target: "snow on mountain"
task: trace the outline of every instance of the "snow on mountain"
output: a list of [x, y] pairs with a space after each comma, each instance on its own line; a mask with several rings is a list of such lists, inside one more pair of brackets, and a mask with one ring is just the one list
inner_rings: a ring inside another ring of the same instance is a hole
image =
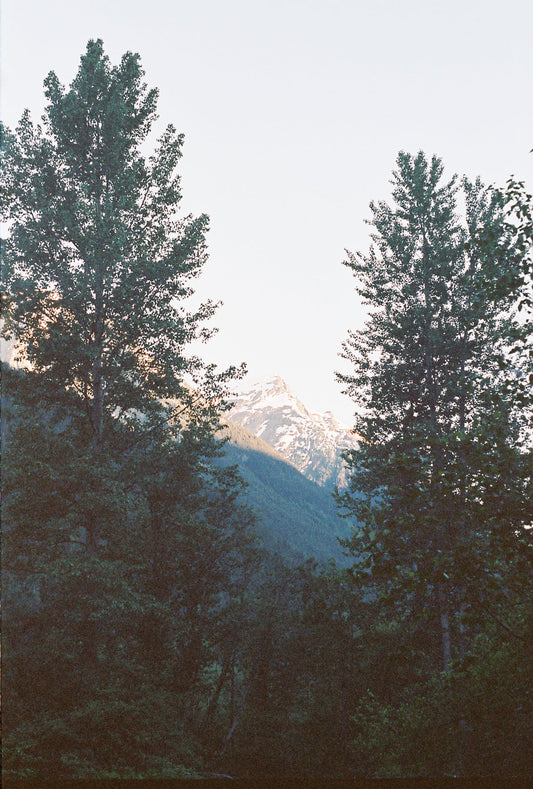
[[292, 393], [285, 382], [279, 377], [273, 377], [255, 384], [250, 390], [234, 399], [232, 408], [227, 415], [231, 421], [244, 427], [274, 449], [308, 478], [323, 486], [331, 487], [336, 484], [343, 488], [346, 482], [344, 464], [340, 455], [343, 450], [355, 447], [357, 443], [352, 433], [337, 421], [331, 412], [319, 413], [311, 411]]

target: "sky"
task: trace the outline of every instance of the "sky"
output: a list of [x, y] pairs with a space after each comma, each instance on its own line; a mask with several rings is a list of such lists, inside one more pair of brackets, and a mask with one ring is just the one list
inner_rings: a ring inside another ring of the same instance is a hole
[[186, 135], [182, 163], [183, 213], [210, 215], [209, 260], [196, 286], [198, 297], [223, 301], [213, 323], [219, 334], [200, 350], [204, 358], [221, 366], [246, 361], [249, 382], [279, 374], [311, 410], [330, 411], [350, 426], [354, 408], [335, 379], [335, 371], [350, 371], [338, 354], [349, 330], [363, 327], [365, 313], [354, 290], [353, 275], [342, 265], [346, 250], [367, 251], [369, 244], [369, 202], [390, 198], [390, 179], [399, 150], [442, 157], [447, 177], [457, 172], [502, 186], [512, 173], [533, 190], [533, 115], [533, 2], [526, 0], [284, 0], [2, 0], [1, 112], [4, 123], [13, 128], [26, 106], [36, 121], [44, 110], [43, 79], [52, 69], [66, 86], [72, 81], [89, 38], [101, 38], [113, 64], [127, 51], [139, 52], [149, 86], [160, 88], [158, 134], [169, 122]]

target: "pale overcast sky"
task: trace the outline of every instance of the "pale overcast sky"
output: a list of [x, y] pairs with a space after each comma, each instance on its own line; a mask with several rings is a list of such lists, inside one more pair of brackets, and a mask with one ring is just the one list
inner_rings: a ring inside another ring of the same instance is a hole
[[390, 175], [399, 149], [442, 156], [449, 175], [456, 172], [501, 185], [513, 173], [533, 188], [533, 105], [533, 2], [524, 0], [268, 0], [2, 0], [2, 118], [13, 127], [26, 106], [37, 120], [44, 107], [42, 81], [51, 69], [69, 85], [89, 38], [102, 38], [106, 52], [115, 64], [126, 50], [140, 52], [148, 84], [160, 88], [160, 129], [169, 122], [186, 135], [182, 168], [183, 210], [211, 215], [210, 261], [197, 285], [200, 295], [224, 301], [215, 321], [220, 333], [204, 350], [204, 356], [223, 365], [246, 360], [250, 370], [249, 381], [279, 373], [311, 409], [330, 410], [350, 425], [353, 408], [334, 379], [334, 370], [345, 369], [338, 355], [348, 329], [360, 325], [362, 315], [349, 272], [341, 265], [345, 249], [367, 250], [370, 228], [365, 224], [370, 200], [388, 199]]

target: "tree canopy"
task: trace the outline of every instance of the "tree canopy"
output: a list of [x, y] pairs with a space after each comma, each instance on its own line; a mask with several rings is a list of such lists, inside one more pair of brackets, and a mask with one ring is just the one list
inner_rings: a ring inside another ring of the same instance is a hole
[[[236, 777], [252, 782], [450, 775], [531, 775], [532, 511], [531, 390], [531, 308], [531, 198], [518, 180], [499, 191], [458, 177], [446, 180], [440, 159], [400, 152], [393, 178], [393, 203], [372, 202], [372, 244], [368, 254], [349, 254], [346, 262], [370, 311], [365, 329], [350, 333], [342, 351], [352, 371], [339, 377], [357, 408], [358, 448], [347, 453], [349, 487], [337, 496], [341, 508], [358, 521], [344, 547], [352, 565], [343, 568], [265, 551], [254, 530], [256, 515], [241, 497], [246, 484], [224, 453], [221, 425], [231, 380], [245, 372], [243, 364], [220, 371], [191, 351], [191, 341], [209, 340], [216, 303], [209, 300], [193, 310], [189, 298], [207, 257], [207, 216], [182, 216], [179, 165], [184, 138], [168, 125], [149, 156], [158, 92], [146, 86], [139, 56], [128, 52], [113, 66], [99, 41], [89, 41], [73, 82], [65, 89], [53, 72], [45, 79], [46, 110], [40, 125], [25, 112], [15, 130], [2, 129], [2, 212], [9, 232], [3, 248], [3, 336], [14, 338], [20, 366], [3, 365], [3, 780], [56, 781], [64, 779]], [[250, 444], [244, 453], [260, 505], [286, 480], [280, 460], [273, 472]], [[308, 485], [288, 486], [296, 513], [308, 512], [310, 530], [329, 517], [324, 507], [317, 522]]]
[[[354, 430], [362, 437], [359, 448], [346, 455], [351, 477], [349, 490], [338, 497], [342, 506], [360, 520], [347, 546], [355, 558], [352, 575], [375, 595], [391, 616], [425, 629], [423, 650], [440, 652], [442, 669], [446, 672], [472, 648], [488, 614], [524, 642], [531, 627], [531, 525], [533, 514], [531, 503], [533, 459], [527, 436], [527, 417], [508, 384], [506, 356], [522, 329], [516, 319], [517, 288], [494, 286], [506, 277], [508, 283], [521, 281], [526, 248], [506, 221], [498, 194], [466, 179], [444, 181], [441, 160], [399, 153], [393, 179], [393, 205], [372, 202], [372, 245], [368, 254], [349, 254], [346, 263], [357, 279], [356, 290], [370, 309], [365, 328], [351, 333], [343, 348], [343, 357], [350, 361], [353, 372], [339, 376], [358, 409]], [[522, 371], [529, 361], [523, 347], [516, 350], [512, 365]], [[460, 770], [464, 753], [457, 726], [455, 769]], [[465, 207], [463, 221], [459, 215], [459, 197]]]
[[9, 236], [4, 246], [3, 276], [5, 319], [3, 334], [15, 337], [22, 369], [4, 369], [6, 436], [4, 455], [5, 672], [9, 689], [5, 697], [7, 775], [47, 778], [144, 775], [158, 766], [163, 741], [174, 731], [175, 739], [163, 767], [178, 776], [193, 772], [197, 761], [179, 727], [180, 716], [202, 711], [202, 674], [226, 640], [224, 621], [240, 612], [239, 600], [258, 557], [251, 531], [252, 515], [239, 499], [242, 483], [234, 468], [213, 464], [221, 454], [220, 419], [228, 382], [243, 372], [243, 367], [219, 371], [188, 351], [192, 339], [208, 339], [215, 305], [211, 300], [191, 311], [186, 302], [206, 259], [207, 217], [179, 217], [180, 185], [177, 171], [184, 138], [169, 125], [148, 159], [142, 152], [156, 116], [157, 91], [145, 87], [139, 57], [127, 52], [118, 66], [111, 66], [100, 41], [90, 41], [68, 91], [51, 72], [44, 83], [48, 103], [42, 125], [35, 125], [26, 111], [14, 132], [4, 130], [2, 195]]

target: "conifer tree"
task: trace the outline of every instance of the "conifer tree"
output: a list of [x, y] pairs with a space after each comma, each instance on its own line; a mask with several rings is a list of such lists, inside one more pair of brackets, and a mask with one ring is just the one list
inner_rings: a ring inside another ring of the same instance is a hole
[[[52, 71], [45, 80], [47, 105], [43, 127], [34, 125], [26, 111], [13, 135], [6, 129], [2, 181], [4, 213], [10, 228], [3, 259], [5, 333], [14, 335], [31, 371], [23, 378], [28, 396], [50, 407], [49, 419], [60, 424], [67, 418], [71, 430], [78, 430], [79, 453], [88, 452], [96, 469], [112, 456], [128, 455], [137, 445], [139, 429], [148, 436], [162, 427], [175, 433], [183, 428], [183, 414], [212, 435], [225, 382], [238, 372], [233, 367], [221, 374], [185, 352], [191, 340], [210, 336], [204, 324], [216, 307], [210, 300], [191, 313], [183, 305], [206, 258], [207, 217], [178, 217], [181, 196], [177, 169], [184, 137], [168, 126], [154, 154], [147, 159], [140, 152], [156, 117], [157, 91], [146, 89], [138, 56], [127, 52], [118, 66], [111, 66], [100, 41], [90, 41], [70, 90], [64, 89]], [[95, 550], [99, 540], [97, 522], [87, 525], [87, 546]], [[194, 395], [184, 378], [195, 384]], [[179, 411], [182, 421], [171, 420]]]
[[4, 251], [3, 272], [6, 297], [6, 331], [14, 333], [24, 348], [29, 363], [45, 384], [77, 393], [89, 419], [93, 446], [100, 450], [105, 442], [106, 422], [111, 415], [132, 419], [161, 411], [161, 399], [187, 397], [183, 381], [184, 373], [201, 374], [202, 362], [185, 354], [184, 349], [193, 338], [207, 338], [210, 332], [201, 324], [212, 315], [216, 305], [208, 301], [191, 314], [182, 305], [206, 258], [207, 216], [179, 218], [180, 186], [177, 170], [184, 138], [168, 125], [154, 154], [147, 159], [140, 152], [156, 118], [157, 91], [146, 89], [138, 55], [126, 53], [117, 67], [111, 66], [100, 41], [90, 41], [70, 90], [65, 90], [52, 71], [45, 80], [47, 104], [43, 127], [34, 125], [26, 111], [13, 135], [6, 130], [2, 188], [6, 219], [11, 227]]
[[[368, 255], [349, 253], [346, 263], [357, 279], [357, 291], [369, 307], [370, 315], [363, 330], [350, 333], [342, 354], [352, 364], [352, 372], [338, 376], [358, 408], [354, 430], [362, 436], [359, 449], [349, 453], [350, 489], [339, 499], [347, 511], [357, 515], [360, 523], [348, 545], [356, 558], [353, 572], [360, 582], [376, 588], [383, 602], [391, 604], [397, 615], [424, 619], [426, 632], [434, 632], [444, 670], [467, 648], [466, 623], [498, 612], [498, 606], [517, 585], [526, 590], [531, 547], [531, 455], [521, 443], [523, 417], [503, 383], [501, 372], [513, 327], [513, 292], [507, 289], [495, 299], [492, 284], [508, 267], [520, 264], [521, 258], [511, 239], [496, 198], [479, 183], [444, 181], [441, 160], [399, 153], [392, 183], [394, 205], [372, 203], [373, 244]], [[495, 241], [501, 253], [495, 258], [493, 249], [473, 242], [482, 227]], [[465, 206], [465, 221], [458, 220], [458, 202], [461, 195]]]
[[[3, 461], [3, 508], [6, 635], [5, 754], [8, 773], [20, 777], [141, 777], [148, 768], [170, 771], [169, 777], [188, 774], [182, 763], [199, 764], [180, 723], [172, 675], [192, 690], [192, 681], [213, 657], [212, 644], [226, 605], [235, 605], [240, 575], [250, 556], [249, 515], [237, 502], [241, 484], [234, 470], [211, 466], [223, 445], [216, 433], [228, 381], [241, 372], [234, 367], [220, 373], [187, 351], [191, 341], [211, 336], [205, 324], [217, 307], [210, 300], [191, 312], [185, 303], [206, 259], [207, 216], [180, 218], [179, 162], [184, 137], [168, 126], [150, 158], [141, 153], [156, 118], [157, 90], [147, 90], [138, 56], [127, 52], [118, 66], [111, 66], [100, 41], [90, 41], [70, 89], [64, 90], [53, 71], [45, 80], [46, 110], [42, 125], [34, 125], [26, 111], [14, 132], [5, 129], [1, 180], [3, 212], [9, 228], [3, 257], [4, 335], [14, 337], [25, 369], [4, 369], [7, 427]], [[182, 638], [194, 633], [193, 665], [187, 676]], [[202, 598], [200, 607], [186, 615], [185, 596]], [[172, 743], [161, 763], [167, 737]]]

